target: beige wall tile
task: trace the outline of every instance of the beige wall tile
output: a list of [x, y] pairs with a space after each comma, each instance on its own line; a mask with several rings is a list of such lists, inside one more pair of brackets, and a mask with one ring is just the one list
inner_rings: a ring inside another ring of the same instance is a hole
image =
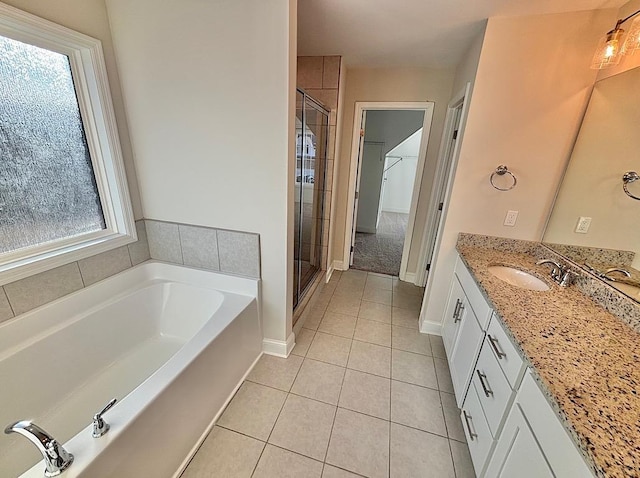
[[220, 271], [225, 272], [258, 278], [260, 277], [260, 255], [259, 236], [256, 234], [232, 231], [217, 230], [217, 235], [220, 267]]
[[83, 283], [77, 262], [75, 262], [70, 264], [37, 274], [5, 285], [4, 288], [14, 313], [18, 315], [83, 288]]
[[340, 56], [324, 56], [323, 59], [323, 65], [322, 88], [333, 88], [337, 89], [339, 85], [340, 67]]
[[[334, 160], [328, 158], [327, 163], [327, 167], [325, 185], [325, 191], [331, 192], [333, 185], [334, 164]], [[325, 210], [325, 212], [330, 212], [330, 210]]]
[[152, 220], [146, 220], [145, 224], [148, 239], [150, 254], [153, 259], [182, 264], [183, 262], [178, 228], [178, 224], [163, 222]]
[[217, 233], [216, 229], [180, 224], [179, 228], [183, 259], [185, 265], [219, 271], [220, 267], [218, 252]]
[[336, 126], [329, 125], [329, 132], [327, 150], [327, 159], [335, 159], [336, 155], [335, 154], [336, 130]]
[[128, 247], [131, 261], [134, 266], [151, 258], [147, 236], [146, 228], [144, 220], [138, 220], [136, 223], [136, 229], [138, 240], [134, 243], [127, 246]]
[[307, 93], [311, 96], [318, 101], [328, 109], [332, 109], [337, 108], [338, 89], [306, 89]]
[[123, 246], [118, 248], [83, 259], [78, 262], [84, 285], [88, 286], [132, 267], [128, 247]]
[[297, 86], [303, 89], [307, 90], [311, 88], [322, 88], [323, 78], [323, 57], [319, 56], [310, 57], [308, 56], [302, 56], [297, 58]]

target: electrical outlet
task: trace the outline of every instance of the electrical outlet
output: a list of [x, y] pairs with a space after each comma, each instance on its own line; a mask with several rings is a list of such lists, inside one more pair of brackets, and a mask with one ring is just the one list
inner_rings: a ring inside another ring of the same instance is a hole
[[585, 234], [588, 232], [592, 219], [591, 217], [579, 217], [579, 218], [575, 231], [577, 233]]
[[518, 215], [518, 211], [509, 210], [507, 213], [503, 224], [506, 226], [515, 226], [517, 219]]

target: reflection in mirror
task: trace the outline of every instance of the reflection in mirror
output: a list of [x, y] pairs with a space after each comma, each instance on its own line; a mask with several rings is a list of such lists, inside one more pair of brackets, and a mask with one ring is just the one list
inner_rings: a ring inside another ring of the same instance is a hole
[[[635, 68], [596, 83], [543, 239], [548, 246], [582, 266], [589, 265], [593, 273], [636, 300], [640, 301], [640, 213], [640, 202], [629, 196], [623, 188], [623, 175], [630, 171], [640, 172], [640, 68]], [[640, 196], [640, 181], [627, 183], [628, 192], [635, 196]], [[611, 270], [612, 268], [623, 269], [629, 273]]]

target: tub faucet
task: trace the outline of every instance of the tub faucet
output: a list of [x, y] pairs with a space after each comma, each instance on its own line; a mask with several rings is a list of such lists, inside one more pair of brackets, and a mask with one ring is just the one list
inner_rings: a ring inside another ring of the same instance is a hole
[[29, 439], [38, 449], [42, 455], [46, 466], [44, 474], [47, 477], [54, 477], [59, 475], [67, 469], [72, 463], [74, 458], [72, 454], [68, 453], [57, 441], [44, 430], [30, 421], [25, 420], [17, 422], [7, 426], [4, 430], [6, 434], [17, 433]]

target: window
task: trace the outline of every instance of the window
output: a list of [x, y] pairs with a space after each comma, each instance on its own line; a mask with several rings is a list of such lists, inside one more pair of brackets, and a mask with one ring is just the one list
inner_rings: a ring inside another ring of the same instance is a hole
[[135, 229], [100, 42], [96, 40], [0, 3], [0, 284], [5, 283], [135, 241]]

